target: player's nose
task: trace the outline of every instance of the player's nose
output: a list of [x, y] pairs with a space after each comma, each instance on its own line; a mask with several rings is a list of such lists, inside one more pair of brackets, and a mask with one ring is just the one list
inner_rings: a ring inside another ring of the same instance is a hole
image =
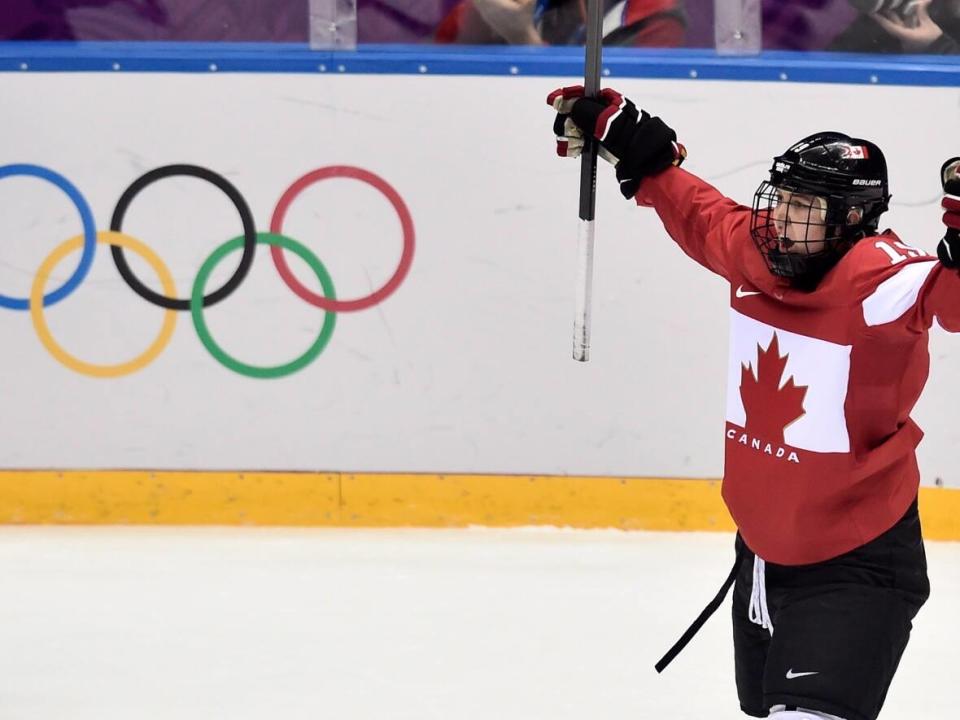
[[786, 223], [784, 214], [778, 208], [774, 210], [772, 218], [775, 231], [779, 237], [784, 237], [786, 230]]

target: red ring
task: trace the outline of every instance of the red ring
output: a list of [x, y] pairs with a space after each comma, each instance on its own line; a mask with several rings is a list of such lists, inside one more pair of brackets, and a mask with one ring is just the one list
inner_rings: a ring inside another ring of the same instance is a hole
[[304, 189], [320, 181], [332, 178], [351, 178], [367, 183], [384, 195], [394, 208], [401, 222], [403, 233], [403, 249], [399, 264], [395, 272], [381, 288], [366, 296], [350, 300], [333, 299], [314, 293], [301, 284], [290, 270], [281, 247], [272, 245], [270, 250], [273, 261], [281, 277], [290, 289], [299, 297], [310, 304], [331, 312], [348, 312], [366, 309], [381, 302], [397, 289], [409, 271], [413, 258], [415, 242], [415, 234], [412, 216], [402, 198], [390, 184], [374, 173], [353, 166], [330, 166], [310, 172], [299, 179], [284, 192], [274, 211], [270, 226], [273, 233], [282, 234], [282, 225], [289, 206]]

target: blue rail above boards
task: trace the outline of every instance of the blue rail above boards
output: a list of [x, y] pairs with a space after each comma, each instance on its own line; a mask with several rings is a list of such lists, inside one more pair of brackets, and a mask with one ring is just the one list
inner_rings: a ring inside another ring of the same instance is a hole
[[[362, 74], [551, 76], [576, 77], [583, 75], [583, 48], [574, 47], [461, 46], [413, 45], [363, 45], [355, 51], [312, 50], [303, 43], [8, 42], [0, 42], [0, 72], [124, 72]], [[847, 54], [843, 53], [771, 51], [749, 56], [725, 55], [706, 49], [637, 49], [611, 48], [604, 51], [603, 72], [604, 77], [670, 79], [899, 85], [904, 86], [960, 86], [960, 56]]]

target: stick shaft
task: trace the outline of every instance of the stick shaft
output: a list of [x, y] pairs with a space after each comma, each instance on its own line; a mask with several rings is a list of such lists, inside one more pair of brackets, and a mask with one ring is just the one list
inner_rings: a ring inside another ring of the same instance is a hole
[[[580, 206], [580, 228], [578, 242], [576, 281], [573, 356], [575, 360], [583, 362], [589, 361], [593, 262], [595, 231], [597, 150], [597, 143], [588, 137], [581, 159]], [[602, 56], [602, 0], [587, 0], [587, 34], [585, 52], [585, 71], [584, 87], [586, 97], [594, 97], [599, 93]]]
[[595, 224], [593, 220], [588, 221], [581, 219], [579, 227], [576, 284], [576, 311], [574, 323], [574, 347], [573, 356], [576, 361], [585, 362], [589, 361], [590, 341], [590, 320], [592, 301], [593, 258]]

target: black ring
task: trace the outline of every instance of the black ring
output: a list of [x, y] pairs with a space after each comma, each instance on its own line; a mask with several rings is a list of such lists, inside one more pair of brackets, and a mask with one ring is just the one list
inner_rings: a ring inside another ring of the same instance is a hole
[[[253, 262], [257, 239], [254, 219], [246, 201], [237, 189], [225, 178], [203, 167], [183, 164], [176, 164], [158, 168], [148, 172], [136, 180], [123, 194], [115, 207], [110, 226], [113, 232], [122, 232], [123, 219], [133, 199], [145, 188], [156, 181], [173, 176], [188, 176], [202, 179], [214, 185], [225, 193], [239, 212], [243, 228], [244, 241], [240, 263], [232, 277], [220, 288], [204, 296], [202, 306], [208, 307], [226, 298], [235, 291], [247, 274]], [[111, 253], [119, 273], [131, 288], [141, 297], [154, 305], [173, 310], [186, 311], [190, 309], [190, 299], [168, 298], [149, 289], [135, 276], [125, 258], [122, 247], [111, 245]]]

